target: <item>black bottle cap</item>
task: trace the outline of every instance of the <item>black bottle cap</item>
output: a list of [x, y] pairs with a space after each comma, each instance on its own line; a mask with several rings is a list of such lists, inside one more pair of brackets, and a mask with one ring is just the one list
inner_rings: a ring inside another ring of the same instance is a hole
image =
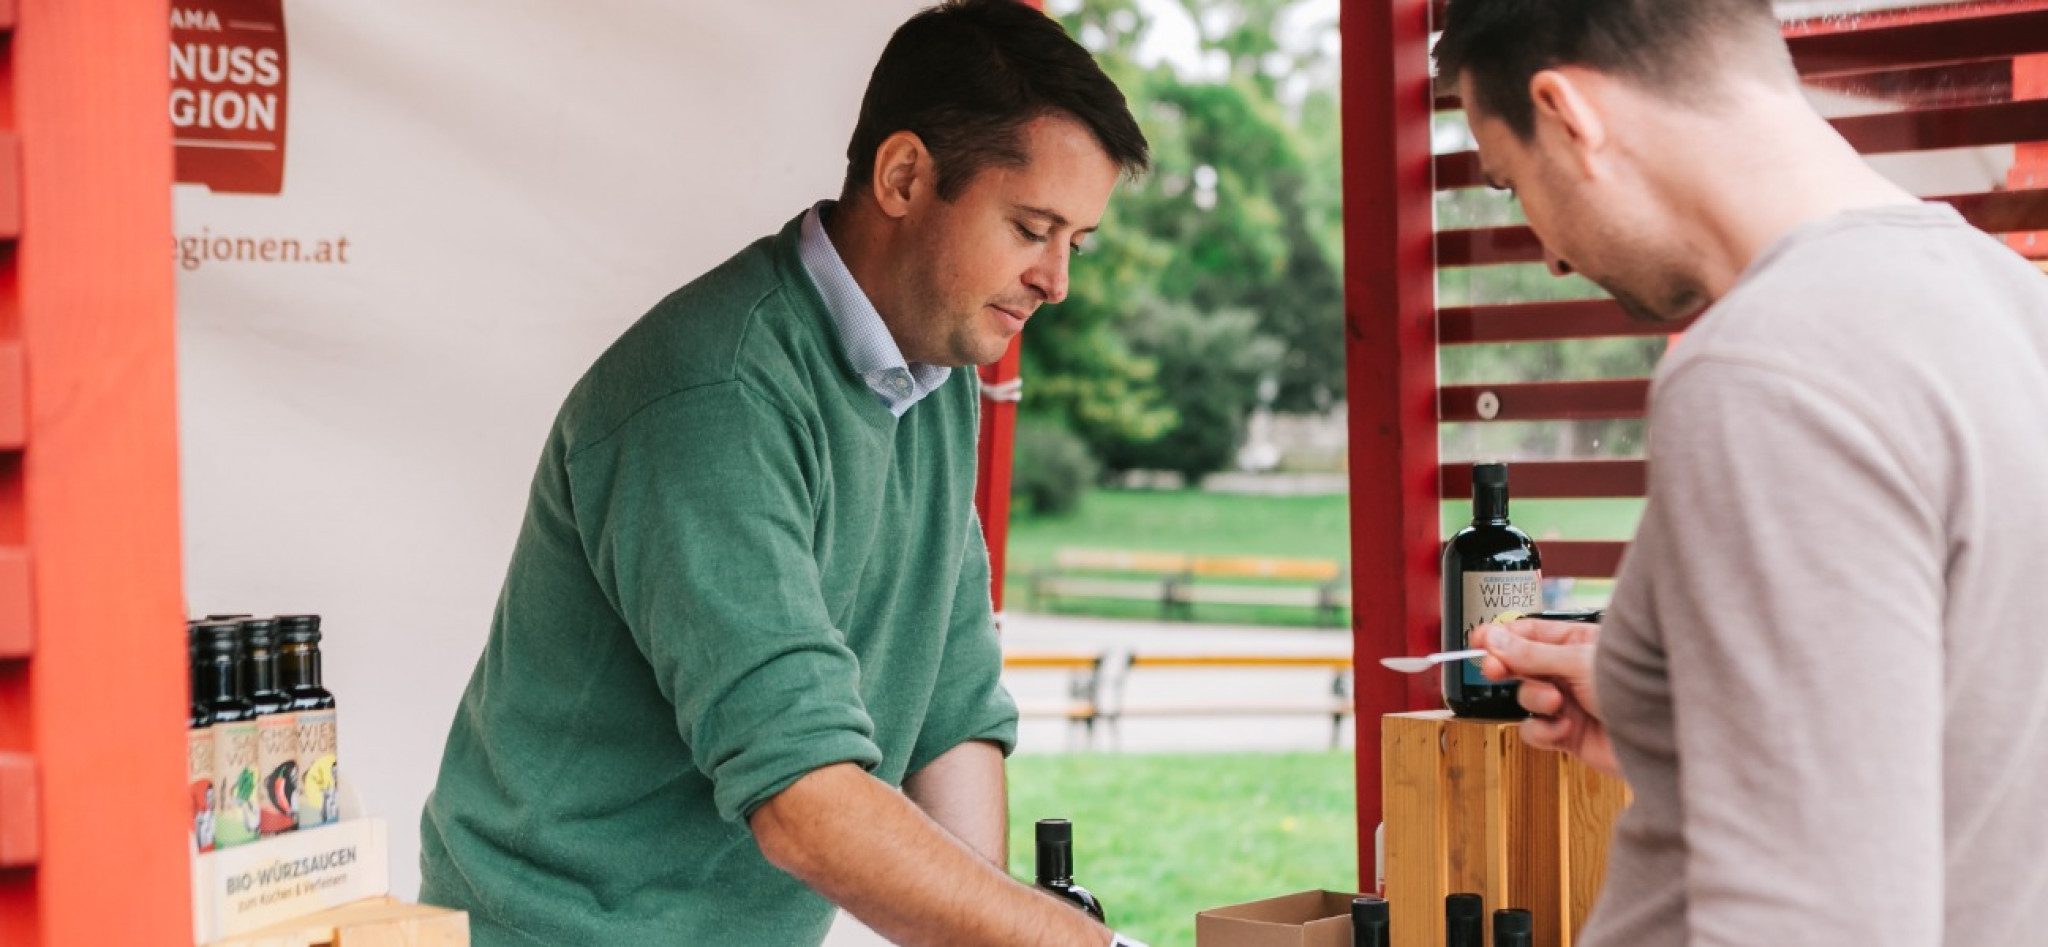
[[1508, 474], [1507, 465], [1503, 463], [1479, 463], [1472, 467], [1473, 494], [1474, 520], [1505, 520], [1508, 515]]
[[1497, 947], [1515, 947], [1515, 945], [1528, 945], [1533, 934], [1533, 918], [1531, 912], [1525, 909], [1509, 908], [1498, 910], [1494, 913], [1494, 942]]
[[1041, 846], [1052, 845], [1072, 845], [1072, 826], [1068, 819], [1041, 819], [1036, 824], [1035, 835], [1036, 843]]
[[210, 614], [205, 616], [204, 620], [209, 622], [238, 620], [253, 617], [248, 613], [235, 613], [231, 614]]
[[322, 639], [320, 628], [322, 618], [318, 615], [280, 615], [275, 618], [279, 640], [284, 643], [293, 644], [318, 644]]
[[1386, 930], [1390, 923], [1389, 904], [1385, 899], [1374, 896], [1363, 896], [1352, 899], [1351, 916], [1354, 930]]
[[1483, 922], [1484, 910], [1482, 897], [1478, 894], [1466, 893], [1456, 893], [1448, 896], [1446, 900], [1446, 918], [1453, 922], [1469, 922], [1476, 924]]

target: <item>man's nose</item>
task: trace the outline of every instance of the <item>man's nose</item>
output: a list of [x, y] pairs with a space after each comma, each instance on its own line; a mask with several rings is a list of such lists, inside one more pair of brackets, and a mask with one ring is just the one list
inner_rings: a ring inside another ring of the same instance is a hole
[[1024, 281], [1047, 303], [1059, 303], [1067, 297], [1069, 286], [1068, 268], [1071, 254], [1066, 249], [1053, 248], [1038, 263], [1025, 273]]

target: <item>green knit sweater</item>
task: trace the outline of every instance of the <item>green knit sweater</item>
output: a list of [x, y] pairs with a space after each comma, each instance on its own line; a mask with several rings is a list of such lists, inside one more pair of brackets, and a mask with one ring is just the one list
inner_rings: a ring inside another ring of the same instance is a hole
[[829, 903], [763, 859], [745, 817], [805, 773], [832, 762], [855, 761], [892, 786], [962, 741], [1014, 744], [1016, 709], [999, 683], [1000, 655], [991, 620], [987, 555], [972, 507], [977, 388], [964, 370], [897, 420], [847, 365], [828, 314], [798, 259], [795, 221], [662, 301], [605, 352], [569, 395], [547, 440], [485, 650], [464, 693], [422, 821], [422, 901], [469, 910], [475, 945], [787, 945], [819, 942], [833, 915]]

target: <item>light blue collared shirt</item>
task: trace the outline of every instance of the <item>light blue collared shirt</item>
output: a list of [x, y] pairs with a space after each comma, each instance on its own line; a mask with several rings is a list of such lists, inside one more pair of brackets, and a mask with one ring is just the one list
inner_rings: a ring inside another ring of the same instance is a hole
[[833, 321], [849, 363], [894, 416], [901, 418], [915, 403], [941, 386], [950, 376], [951, 368], [907, 363], [881, 316], [847, 269], [823, 227], [822, 214], [835, 203], [828, 200], [817, 203], [802, 219], [799, 252], [801, 262], [820, 294]]

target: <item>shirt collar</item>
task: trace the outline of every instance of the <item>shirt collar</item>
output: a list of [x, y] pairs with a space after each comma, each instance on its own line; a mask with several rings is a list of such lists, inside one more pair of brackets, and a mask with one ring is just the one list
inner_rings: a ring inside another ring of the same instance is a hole
[[851, 366], [891, 413], [900, 418], [910, 407], [948, 380], [951, 368], [907, 363], [881, 316], [850, 273], [825, 230], [821, 217], [834, 206], [834, 201], [820, 201], [803, 216], [798, 253], [805, 270], [821, 295]]

